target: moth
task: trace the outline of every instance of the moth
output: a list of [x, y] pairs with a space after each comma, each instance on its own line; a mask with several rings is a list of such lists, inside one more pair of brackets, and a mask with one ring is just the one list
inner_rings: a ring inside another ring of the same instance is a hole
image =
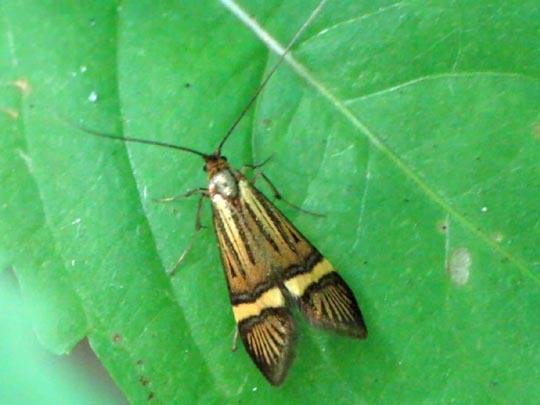
[[[187, 147], [143, 139], [117, 136], [87, 129], [83, 130], [94, 135], [126, 142], [134, 142], [155, 145], [179, 150], [201, 156], [205, 162], [204, 168], [208, 176], [208, 186], [183, 195], [200, 194], [197, 216], [197, 226], [191, 241], [200, 228], [200, 212], [203, 199], [210, 198], [212, 206], [214, 226], [238, 332], [247, 351], [256, 365], [271, 384], [278, 386], [283, 382], [294, 357], [296, 326], [291, 309], [296, 304], [300, 311], [314, 326], [352, 337], [362, 339], [367, 337], [367, 329], [355, 296], [350, 288], [330, 263], [265, 195], [258, 190], [242, 171], [231, 167], [220, 151], [238, 123], [253, 103], [300, 34], [322, 7], [324, 0], [314, 11], [285, 49], [256, 92], [213, 153], [206, 154]], [[280, 199], [279, 193], [262, 172], [262, 176]]]
[[240, 172], [229, 165], [219, 149], [213, 154], [204, 156], [206, 163], [205, 168], [209, 177], [208, 194], [212, 202], [214, 224], [228, 285], [234, 315], [241, 338], [252, 359], [271, 384], [279, 385], [283, 382], [293, 357], [295, 322], [289, 305], [295, 301], [303, 315], [315, 326], [362, 339], [367, 336], [367, 330], [354, 294], [330, 263], [296, 228], [267, 197], [263, 194]]

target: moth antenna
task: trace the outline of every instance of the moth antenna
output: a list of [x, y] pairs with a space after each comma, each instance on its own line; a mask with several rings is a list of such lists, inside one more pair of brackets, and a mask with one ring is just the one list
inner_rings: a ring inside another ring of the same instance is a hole
[[156, 146], [169, 148], [195, 154], [202, 157], [206, 160], [210, 156], [194, 149], [173, 144], [165, 142], [155, 141], [146, 139], [131, 137], [124, 137], [108, 133], [97, 131], [83, 126], [75, 122], [68, 118], [63, 116], [58, 116], [61, 120], [74, 127], [81, 131], [82, 131], [94, 136], [125, 142], [129, 142]]
[[318, 14], [326, 2], [328, 0], [322, 0], [316, 8], [312, 12], [308, 18], [299, 29], [281, 54], [278, 60], [271, 69], [260, 85], [227, 132], [214, 153], [215, 156], [220, 156], [222, 148], [225, 143], [238, 125], [252, 106], [275, 72], [282, 63], [292, 47], [306, 28]]

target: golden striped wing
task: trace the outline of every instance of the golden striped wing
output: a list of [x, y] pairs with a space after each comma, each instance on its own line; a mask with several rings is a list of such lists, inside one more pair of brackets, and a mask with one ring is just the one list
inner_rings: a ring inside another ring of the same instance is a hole
[[287, 305], [287, 295], [296, 299], [302, 312], [314, 325], [341, 333], [361, 338], [366, 336], [366, 329], [356, 300], [350, 289], [329, 263], [269, 200], [242, 176], [238, 174], [239, 195], [233, 199], [227, 199], [218, 194], [212, 195], [215, 228], [228, 284], [234, 314], [242, 340], [248, 352], [261, 371], [272, 384], [279, 385], [283, 380], [292, 361], [295, 334], [294, 319]]

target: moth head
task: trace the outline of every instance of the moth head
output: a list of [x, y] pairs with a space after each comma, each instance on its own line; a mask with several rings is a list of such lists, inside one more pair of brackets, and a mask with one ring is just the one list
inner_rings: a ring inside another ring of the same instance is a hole
[[211, 178], [218, 172], [229, 167], [226, 156], [212, 155], [208, 155], [204, 157], [206, 163], [203, 167], [203, 170], [207, 173], [209, 178]]

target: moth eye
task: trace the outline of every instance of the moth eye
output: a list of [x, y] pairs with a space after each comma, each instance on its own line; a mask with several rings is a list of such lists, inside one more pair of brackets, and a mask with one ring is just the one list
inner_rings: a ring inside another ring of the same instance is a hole
[[204, 172], [207, 172], [207, 165], [206, 164], [202, 166], [204, 167], [202, 168]]

